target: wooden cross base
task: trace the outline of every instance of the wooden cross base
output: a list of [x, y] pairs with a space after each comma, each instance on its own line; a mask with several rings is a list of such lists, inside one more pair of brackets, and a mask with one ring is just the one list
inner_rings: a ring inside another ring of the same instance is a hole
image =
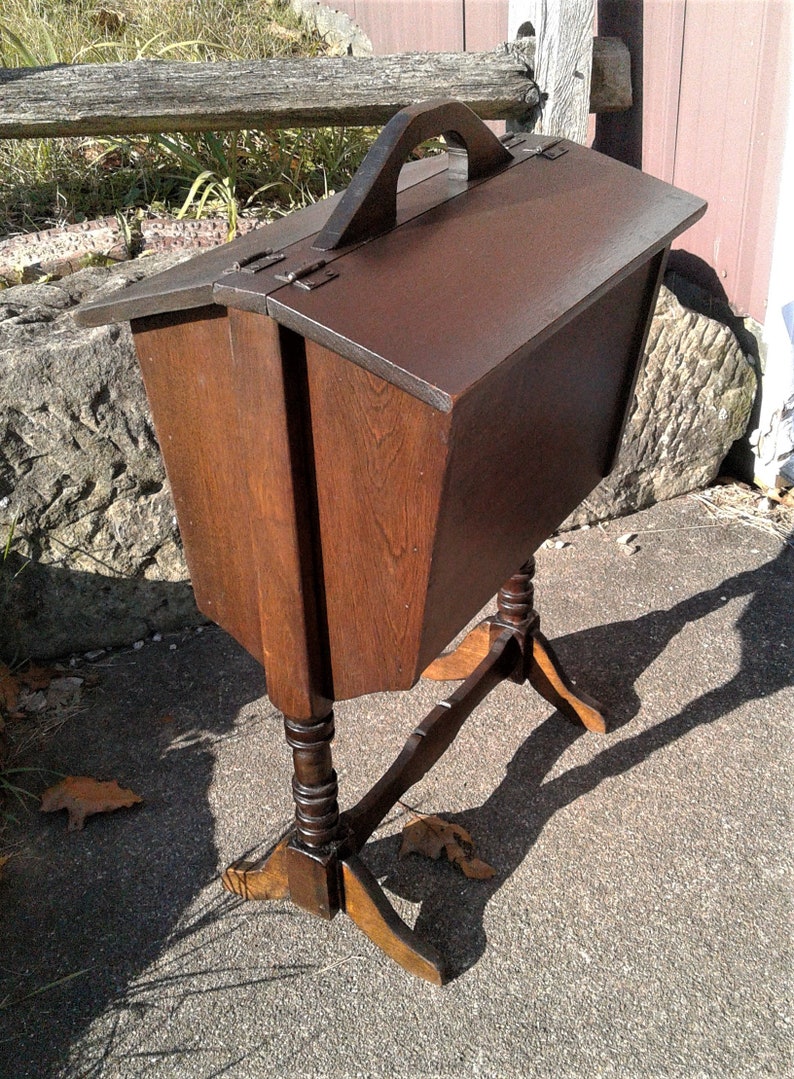
[[[339, 816], [336, 800], [336, 776], [330, 765], [330, 740], [333, 734], [332, 717], [324, 716], [315, 725], [317, 742], [313, 747], [306, 733], [295, 741], [295, 725], [286, 720], [288, 738], [295, 752], [296, 776], [293, 783], [297, 807], [295, 828], [258, 862], [237, 861], [224, 872], [223, 887], [245, 899], [290, 899], [298, 906], [329, 921], [342, 909], [376, 945], [408, 971], [438, 986], [446, 981], [442, 957], [399, 918], [376, 879], [356, 855], [400, 797], [431, 769], [458, 734], [463, 722], [495, 686], [507, 679], [529, 683], [566, 717], [598, 733], [606, 732], [603, 710], [596, 701], [573, 688], [547, 640], [540, 634], [538, 617], [532, 605], [533, 558], [500, 590], [497, 615], [478, 626], [453, 653], [438, 658], [424, 674], [432, 679], [466, 679], [454, 693], [436, 706], [413, 732], [393, 764], [354, 807]], [[307, 755], [311, 756], [313, 783], [308, 782]]]

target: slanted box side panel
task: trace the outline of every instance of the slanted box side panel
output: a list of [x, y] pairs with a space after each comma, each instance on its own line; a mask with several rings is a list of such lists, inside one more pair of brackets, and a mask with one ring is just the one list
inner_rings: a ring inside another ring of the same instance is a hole
[[659, 258], [655, 257], [537, 348], [526, 347], [465, 395], [454, 407], [449, 469], [436, 538], [421, 661], [429, 663], [601, 480], [609, 469], [627, 408], [658, 284]]
[[409, 688], [421, 673], [417, 663], [423, 627], [428, 578], [447, 453], [449, 416], [317, 344], [306, 342], [307, 365], [322, 554], [322, 569], [335, 699], [344, 699], [379, 690]]
[[225, 310], [210, 306], [190, 311], [159, 315], [132, 321], [133, 334], [159, 442], [174, 495], [178, 521], [197, 603], [201, 611], [231, 634], [259, 660], [263, 660], [257, 601], [251, 582], [252, 551], [244, 471], [237, 434], [237, 412], [231, 360], [231, 347]]

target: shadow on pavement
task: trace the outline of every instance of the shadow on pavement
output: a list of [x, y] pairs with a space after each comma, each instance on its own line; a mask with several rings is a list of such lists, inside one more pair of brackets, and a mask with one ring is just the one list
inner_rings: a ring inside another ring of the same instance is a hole
[[[139, 654], [119, 654], [106, 666], [89, 707], [89, 726], [74, 716], [36, 759], [36, 765], [52, 770], [29, 784], [36, 792], [57, 780], [56, 772], [116, 779], [145, 798], [142, 807], [88, 819], [85, 832], [68, 833], [65, 813], [21, 819], [9, 838], [18, 845], [14, 871], [3, 884], [0, 955], [0, 1023], [0, 1074], [5, 1079], [27, 1076], [43, 1079], [58, 1072], [73, 1045], [93, 1020], [126, 994], [128, 986], [181, 934], [180, 917], [217, 873], [217, 856], [207, 791], [213, 779], [216, 743], [245, 727], [245, 705], [263, 696], [262, 668], [222, 632], [211, 630], [201, 636], [191, 635], [180, 642], [178, 664], [165, 641]], [[215, 919], [224, 903], [221, 892], [202, 917]], [[192, 924], [188, 931], [196, 934], [201, 924]]]
[[489, 901], [523, 861], [548, 821], [561, 809], [594, 789], [604, 780], [626, 772], [697, 727], [713, 723], [744, 704], [793, 684], [792, 650], [774, 650], [768, 643], [791, 640], [791, 612], [794, 607], [794, 548], [784, 547], [779, 557], [759, 568], [739, 574], [666, 610], [658, 610], [635, 619], [604, 625], [554, 640], [554, 647], [563, 662], [598, 699], [618, 702], [610, 718], [610, 732], [628, 723], [641, 708], [633, 685], [687, 624], [701, 619], [733, 599], [746, 598], [749, 602], [736, 624], [741, 646], [740, 667], [729, 681], [693, 700], [678, 712], [649, 729], [604, 748], [594, 759], [544, 783], [545, 778], [562, 754], [585, 732], [555, 713], [532, 732], [509, 763], [504, 780], [484, 804], [461, 813], [440, 815], [465, 827], [473, 836], [489, 836], [489, 859], [497, 871], [492, 881], [465, 881], [452, 867], [434, 866], [431, 874], [424, 859], [396, 859], [398, 836], [373, 842], [365, 848], [365, 860], [389, 891], [422, 906], [415, 929], [447, 958], [451, 978], [461, 975], [477, 961], [485, 949], [484, 911]]
[[[110, 669], [115, 685], [108, 710], [92, 707], [90, 754], [85, 751], [85, 724], [68, 724], [50, 748], [48, 766], [66, 772], [84, 768], [86, 759], [100, 779], [113, 777], [145, 796], [146, 806], [129, 814], [121, 831], [112, 817], [90, 821], [90, 843], [66, 833], [63, 815], [52, 815], [25, 834], [25, 886], [6, 887], [0, 942], [0, 968], [12, 1006], [0, 1011], [0, 1073], [5, 1079], [44, 1078], [58, 1074], [70, 1051], [95, 1019], [120, 1002], [134, 1008], [136, 992], [159, 992], [171, 976], [189, 995], [191, 976], [217, 973], [219, 989], [234, 989], [234, 962], [221, 972], [207, 971], [199, 950], [202, 924], [233, 914], [241, 902], [220, 892], [184, 926], [179, 922], [204, 887], [216, 877], [218, 861], [208, 797], [218, 740], [250, 732], [245, 707], [263, 694], [262, 669], [221, 632], [188, 638], [176, 678], [170, 681], [167, 646], [152, 656], [151, 680], [142, 680], [140, 656], [117, 657]], [[453, 977], [469, 969], [483, 953], [486, 941], [483, 918], [488, 901], [519, 866], [552, 816], [606, 779], [624, 773], [695, 728], [716, 721], [746, 702], [791, 684], [791, 652], [771, 651], [764, 642], [789, 638], [794, 550], [785, 547], [779, 558], [663, 610], [555, 639], [561, 660], [596, 694], [620, 703], [611, 727], [624, 725], [640, 710], [633, 684], [684, 627], [739, 597], [749, 601], [735, 626], [742, 642], [741, 664], [733, 677], [650, 729], [607, 746], [589, 762], [544, 783], [555, 763], [583, 732], [555, 714], [540, 724], [515, 754], [502, 783], [482, 805], [450, 817], [478, 836], [489, 835], [489, 857], [498, 873], [490, 882], [450, 882], [449, 873], [415, 859], [396, 861], [396, 837], [374, 841], [365, 848], [364, 858], [390, 891], [422, 905], [416, 928], [447, 957]], [[186, 968], [160, 969], [150, 986], [141, 974], [174, 946]], [[305, 965], [276, 967], [267, 981], [299, 976]], [[286, 904], [267, 904], [269, 916], [285, 916]], [[235, 918], [215, 933], [234, 937]], [[74, 974], [74, 978], [39, 994], [41, 988]], [[273, 737], [281, 737], [281, 723], [273, 714]]]

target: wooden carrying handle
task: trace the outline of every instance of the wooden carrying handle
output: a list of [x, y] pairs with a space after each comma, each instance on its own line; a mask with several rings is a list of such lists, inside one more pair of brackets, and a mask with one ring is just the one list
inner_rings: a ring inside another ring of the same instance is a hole
[[449, 179], [464, 181], [483, 178], [512, 162], [512, 155], [476, 114], [464, 104], [453, 99], [437, 99], [403, 108], [386, 124], [354, 176], [343, 197], [312, 246], [320, 250], [330, 250], [370, 239], [389, 231], [396, 223], [397, 184], [401, 167], [412, 150], [423, 141], [442, 134], [450, 148], [448, 170]]

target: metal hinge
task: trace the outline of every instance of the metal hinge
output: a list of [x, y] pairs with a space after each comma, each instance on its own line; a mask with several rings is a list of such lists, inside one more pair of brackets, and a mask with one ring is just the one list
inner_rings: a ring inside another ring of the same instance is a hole
[[325, 268], [327, 264], [326, 260], [321, 259], [303, 265], [294, 270], [274, 275], [276, 279], [288, 284], [293, 284], [302, 289], [310, 291], [325, 284], [338, 276], [338, 272], [334, 270]]
[[262, 254], [254, 255], [241, 259], [223, 270], [223, 274], [239, 273], [254, 274], [285, 259], [286, 253], [269, 248]]
[[568, 152], [568, 147], [563, 145], [561, 139], [557, 139], [543, 145], [532, 148], [526, 148], [521, 151], [528, 155], [542, 157], [549, 160], [553, 160], [560, 157]]

